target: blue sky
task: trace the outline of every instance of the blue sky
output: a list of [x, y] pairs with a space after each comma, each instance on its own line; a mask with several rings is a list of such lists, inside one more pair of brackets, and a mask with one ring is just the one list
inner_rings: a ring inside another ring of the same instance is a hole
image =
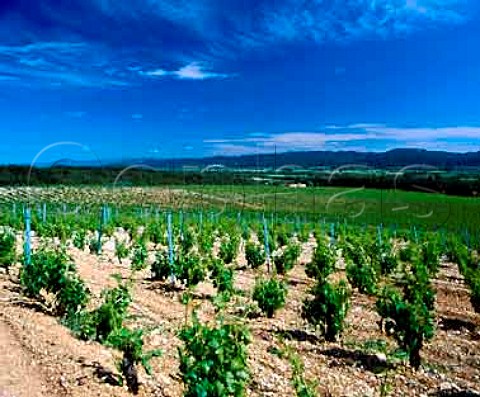
[[0, 163], [29, 163], [36, 157], [41, 161], [67, 157], [80, 160], [143, 157], [172, 157], [223, 154], [231, 155], [288, 150], [364, 150], [381, 151], [399, 147], [422, 147], [435, 150], [480, 151], [480, 6], [476, 0], [140, 0], [123, 1], [103, 0], [62, 1], [46, 0], [3, 0], [0, 4], [0, 108], [1, 125]]

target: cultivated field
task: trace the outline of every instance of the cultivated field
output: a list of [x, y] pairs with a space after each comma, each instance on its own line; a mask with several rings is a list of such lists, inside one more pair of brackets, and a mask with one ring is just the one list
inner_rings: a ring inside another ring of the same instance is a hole
[[297, 188], [192, 186], [187, 189], [102, 189], [98, 188], [6, 189], [1, 192], [0, 273], [0, 338], [4, 352], [0, 358], [0, 393], [15, 396], [125, 396], [135, 393], [144, 396], [407, 396], [480, 395], [480, 275], [477, 201], [465, 198], [393, 191]]

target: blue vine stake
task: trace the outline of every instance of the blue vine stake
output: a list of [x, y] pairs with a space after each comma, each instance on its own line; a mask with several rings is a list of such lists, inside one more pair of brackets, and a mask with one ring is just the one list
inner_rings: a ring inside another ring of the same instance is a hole
[[46, 203], [43, 203], [43, 214], [42, 219], [43, 223], [46, 223], [47, 219], [47, 208]]
[[183, 240], [184, 232], [184, 216], [183, 211], [180, 211], [179, 214], [180, 231], [180, 235]]
[[31, 212], [29, 208], [26, 208], [24, 212], [25, 228], [25, 242], [24, 246], [25, 262], [26, 266], [31, 264]]
[[382, 243], [382, 224], [380, 224], [379, 226], [378, 224], [377, 231], [378, 239], [378, 243], [381, 247]]
[[104, 225], [106, 222], [107, 217], [107, 213], [106, 206], [103, 206], [102, 209], [101, 214], [100, 225], [98, 231], [98, 236], [97, 253], [100, 254], [101, 254], [102, 248], [102, 238]]
[[465, 229], [465, 240], [467, 247], [469, 251], [471, 250], [470, 241], [470, 235], [468, 229]]
[[169, 256], [169, 262], [171, 274], [170, 275], [170, 280], [173, 285], [175, 283], [174, 264], [174, 248], [173, 243], [172, 222], [172, 216], [171, 212], [168, 212], [167, 217], [167, 225]]
[[396, 223], [392, 225], [392, 230], [393, 238], [396, 239], [397, 237], [397, 227]]
[[331, 223], [330, 232], [330, 244], [332, 247], [335, 243], [335, 224], [333, 223]]
[[271, 266], [270, 253], [269, 244], [268, 227], [267, 222], [265, 217], [263, 217], [263, 222], [264, 238], [265, 253], [266, 255], [267, 267], [269, 274], [271, 271]]
[[443, 228], [442, 228], [440, 232], [441, 236], [442, 246], [442, 248], [445, 248], [446, 247], [446, 243], [445, 232]]

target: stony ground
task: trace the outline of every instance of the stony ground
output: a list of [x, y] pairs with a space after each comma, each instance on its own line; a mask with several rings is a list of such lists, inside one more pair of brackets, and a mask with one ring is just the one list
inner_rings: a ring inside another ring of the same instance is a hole
[[[395, 343], [379, 332], [373, 298], [354, 293], [345, 331], [338, 343], [326, 343], [307, 328], [300, 315], [301, 305], [311, 283], [305, 274], [303, 264], [298, 265], [287, 277], [289, 292], [286, 306], [272, 320], [261, 317], [246, 320], [254, 338], [249, 350], [249, 361], [252, 372], [252, 381], [248, 389], [248, 396], [293, 396], [294, 392], [290, 384], [290, 367], [287, 361], [271, 353], [273, 347], [278, 346], [280, 338], [296, 350], [305, 362], [305, 378], [318, 381], [318, 393], [323, 396], [380, 396], [383, 388], [392, 396], [438, 396], [447, 395], [480, 396], [480, 317], [474, 313], [469, 301], [469, 294], [454, 264], [444, 263], [435, 284], [437, 291], [437, 330], [435, 338], [422, 350], [424, 365], [416, 372], [401, 363], [396, 363], [390, 370], [377, 373], [380, 355], [367, 347], [378, 345], [378, 339], [386, 340], [391, 349]], [[115, 385], [117, 371], [115, 363], [119, 353], [95, 343], [86, 343], [78, 340], [43, 307], [22, 297], [17, 282], [18, 269], [14, 269], [10, 275], [0, 273], [0, 338], [2, 350], [0, 357], [0, 395], [21, 397], [94, 396], [128, 396], [126, 389]], [[131, 308], [134, 325], [148, 327], [147, 348], [161, 348], [164, 352], [163, 356], [152, 361], [154, 374], [151, 378], [141, 372], [141, 396], [182, 396], [182, 386], [178, 372], [177, 348], [180, 343], [176, 335], [185, 322], [185, 308], [179, 301], [180, 291], [170, 291], [163, 283], [153, 283], [148, 280], [148, 271], [137, 275], [134, 291], [134, 303]], [[126, 277], [129, 273], [129, 263], [120, 264], [113, 254], [113, 241], [110, 241], [101, 257], [73, 248], [68, 249], [77, 264], [80, 275], [88, 284], [92, 292], [98, 296], [103, 288], [116, 285], [111, 275], [119, 272]], [[198, 308], [201, 319], [207, 321], [213, 318], [214, 310], [209, 298], [216, 292], [209, 282], [197, 287], [194, 304]], [[263, 271], [237, 270], [236, 275], [236, 287], [248, 293], [253, 287], [255, 280]], [[307, 261], [313, 248], [311, 243], [305, 245], [302, 260]], [[237, 298], [239, 307], [246, 306], [248, 298]]]

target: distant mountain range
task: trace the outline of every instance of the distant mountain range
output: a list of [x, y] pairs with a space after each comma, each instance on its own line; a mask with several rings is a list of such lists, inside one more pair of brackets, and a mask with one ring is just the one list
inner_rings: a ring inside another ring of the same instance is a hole
[[212, 165], [221, 165], [228, 168], [270, 169], [293, 165], [305, 168], [322, 167], [330, 168], [353, 164], [379, 168], [396, 168], [419, 164], [432, 166], [445, 170], [472, 168], [480, 168], [480, 152], [457, 153], [442, 151], [430, 151], [422, 149], [396, 149], [380, 153], [374, 152], [339, 151], [317, 151], [287, 152], [275, 154], [244, 155], [238, 156], [217, 156], [200, 158], [158, 159], [147, 158], [126, 160], [119, 162], [112, 162], [106, 166], [123, 167], [134, 164], [142, 164], [146, 166], [167, 170], [179, 170], [185, 167], [202, 168]]

